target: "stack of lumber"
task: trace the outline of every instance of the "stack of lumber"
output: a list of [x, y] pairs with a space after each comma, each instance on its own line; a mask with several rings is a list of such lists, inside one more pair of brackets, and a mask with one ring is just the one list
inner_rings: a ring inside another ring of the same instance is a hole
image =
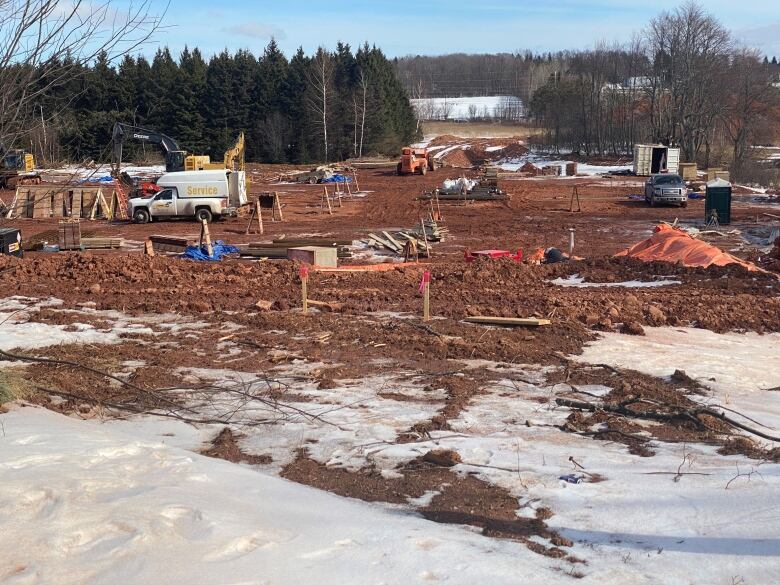
[[156, 235], [152, 235], [148, 237], [152, 244], [153, 250], [157, 252], [168, 252], [183, 253], [192, 242], [186, 238], [172, 236]]
[[320, 247], [337, 248], [337, 258], [342, 259], [350, 258], [352, 255], [350, 248], [352, 240], [321, 238], [285, 238], [283, 239], [275, 239], [271, 242], [256, 242], [250, 243], [241, 250], [241, 254], [245, 256], [260, 257], [274, 259], [282, 259], [287, 258], [287, 249], [294, 248], [313, 246]]
[[86, 249], [120, 248], [123, 243], [123, 238], [99, 237], [93, 237], [91, 238], [81, 238], [81, 248]]
[[426, 256], [430, 256], [430, 244], [443, 240], [448, 233], [447, 229], [438, 225], [437, 222], [428, 220], [424, 224], [424, 234], [422, 225], [406, 230], [398, 231], [391, 233], [387, 231], [383, 231], [379, 233], [370, 233], [366, 242], [370, 247], [379, 248], [383, 248], [400, 255], [404, 254], [404, 249], [407, 242], [412, 242], [421, 255]]
[[64, 220], [61, 220], [58, 225], [58, 242], [60, 250], [76, 250], [81, 249], [82, 242], [80, 220], [78, 219], [68, 219]]

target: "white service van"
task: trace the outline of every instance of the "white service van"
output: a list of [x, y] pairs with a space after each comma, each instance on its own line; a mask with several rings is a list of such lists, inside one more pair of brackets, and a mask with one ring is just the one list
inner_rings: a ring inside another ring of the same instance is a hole
[[162, 189], [151, 198], [134, 198], [129, 201], [129, 213], [135, 222], [142, 223], [165, 218], [192, 218], [209, 221], [215, 218], [232, 213], [237, 207], [247, 202], [245, 171], [233, 171], [220, 169], [176, 172], [166, 173], [156, 183]]

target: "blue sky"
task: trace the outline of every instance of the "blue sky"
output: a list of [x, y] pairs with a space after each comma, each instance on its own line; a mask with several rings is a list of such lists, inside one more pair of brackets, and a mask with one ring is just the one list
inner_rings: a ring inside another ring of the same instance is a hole
[[[366, 40], [379, 46], [390, 56], [457, 52], [488, 53], [530, 49], [536, 52], [589, 47], [599, 40], [627, 40], [661, 10], [677, 7], [681, 2], [662, 0], [469, 0], [375, 0], [364, 2], [343, 0], [311, 1], [259, 0], [234, 0], [229, 3], [210, 0], [171, 0], [165, 23], [169, 28], [157, 37], [149, 52], [158, 44], [167, 44], [176, 52], [186, 45], [199, 46], [207, 56], [226, 48], [231, 50], [246, 48], [259, 53], [273, 35], [288, 56], [301, 45], [308, 53], [320, 45], [332, 48], [339, 39], [355, 46]], [[780, 59], [780, 0], [707, 0], [700, 2], [746, 44]], [[163, 6], [163, 0], [152, 0]]]

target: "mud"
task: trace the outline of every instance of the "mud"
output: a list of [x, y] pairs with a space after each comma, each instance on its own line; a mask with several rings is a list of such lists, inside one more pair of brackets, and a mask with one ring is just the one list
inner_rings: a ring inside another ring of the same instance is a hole
[[[550, 509], [545, 509], [534, 519], [517, 517], [518, 501], [505, 490], [468, 475], [459, 474], [442, 467], [419, 460], [413, 461], [398, 470], [403, 476], [389, 478], [372, 469], [351, 472], [342, 468], [326, 466], [313, 460], [301, 452], [295, 460], [283, 468], [282, 477], [343, 496], [369, 501], [403, 505], [410, 505], [410, 501], [431, 492], [438, 492], [427, 505], [417, 508], [422, 516], [434, 522], [477, 526], [485, 536], [504, 538], [520, 541], [533, 551], [547, 556], [579, 562], [560, 547], [571, 547], [572, 543], [548, 527], [544, 520], [550, 517]], [[549, 547], [529, 539], [534, 536], [550, 541]]]

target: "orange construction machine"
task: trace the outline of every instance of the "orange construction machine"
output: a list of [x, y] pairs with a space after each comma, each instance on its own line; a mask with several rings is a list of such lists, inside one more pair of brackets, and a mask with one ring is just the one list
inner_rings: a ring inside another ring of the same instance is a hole
[[401, 159], [397, 166], [397, 174], [400, 175], [418, 173], [424, 175], [430, 170], [434, 170], [434, 159], [432, 154], [430, 154], [426, 148], [421, 148], [403, 147], [401, 153]]

